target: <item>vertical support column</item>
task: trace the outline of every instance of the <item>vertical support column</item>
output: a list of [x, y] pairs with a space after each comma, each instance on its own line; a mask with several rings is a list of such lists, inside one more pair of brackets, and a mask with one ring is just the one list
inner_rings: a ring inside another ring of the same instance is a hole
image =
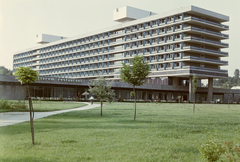
[[192, 80], [193, 78], [191, 75], [189, 78], [189, 101], [192, 102], [194, 101], [194, 97], [193, 88]]
[[213, 99], [213, 78], [208, 78], [208, 102], [212, 101]]
[[[87, 100], [88, 99], [86, 94], [85, 96], [85, 100]], [[89, 89], [85, 89], [85, 93], [87, 93], [87, 90]]]

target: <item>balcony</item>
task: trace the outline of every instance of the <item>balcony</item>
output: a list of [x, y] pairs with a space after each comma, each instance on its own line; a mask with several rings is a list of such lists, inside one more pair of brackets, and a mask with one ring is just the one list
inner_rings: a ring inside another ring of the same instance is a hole
[[221, 72], [225, 73], [229, 72], [226, 70], [216, 69], [208, 68], [193, 66], [184, 66], [182, 68], [186, 69], [184, 68], [191, 69], [197, 69], [206, 71], [210, 71]]
[[173, 69], [173, 67], [166, 67], [166, 71], [167, 70]]
[[196, 37], [188, 36], [190, 37], [186, 37], [183, 39], [188, 39], [200, 41], [202, 42], [206, 42], [214, 44], [223, 46], [228, 47], [228, 44], [226, 43], [219, 42], [206, 39], [204, 39]]
[[159, 60], [155, 59], [153, 60], [150, 61], [152, 62], [157, 62]]
[[183, 59], [197, 60], [200, 61], [207, 61], [213, 63], [221, 64], [226, 65], [228, 65], [228, 61], [224, 61], [220, 60], [211, 59], [200, 57], [188, 56], [184, 56]]
[[152, 71], [157, 71], [157, 69], [155, 68], [153, 69], [150, 70]]
[[227, 34], [223, 34], [219, 32], [209, 31], [211, 30], [201, 29], [196, 27], [192, 27], [190, 26], [188, 27], [184, 27], [184, 30], [189, 29], [193, 30], [194, 31], [206, 32], [206, 33], [220, 37], [227, 39], [229, 36]]
[[207, 52], [212, 53], [219, 54], [223, 55], [228, 56], [228, 52], [223, 52], [215, 50], [213, 50], [202, 48], [191, 46], [186, 46], [182, 48], [184, 49], [197, 50], [203, 52]]
[[229, 26], [221, 24], [222, 23], [218, 23], [210, 21], [195, 17], [191, 16], [187, 17], [185, 17], [184, 20], [188, 20], [189, 19], [197, 21], [203, 23], [212, 25], [220, 27], [225, 29], [229, 29]]

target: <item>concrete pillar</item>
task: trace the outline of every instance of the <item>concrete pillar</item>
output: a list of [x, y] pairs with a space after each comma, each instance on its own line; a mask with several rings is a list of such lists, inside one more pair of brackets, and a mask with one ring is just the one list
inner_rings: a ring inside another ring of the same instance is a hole
[[213, 99], [213, 78], [208, 78], [208, 102], [212, 101]]
[[[85, 95], [85, 100], [89, 99], [88, 98], [88, 95]], [[89, 93], [86, 91], [89, 89], [85, 89], [85, 93]]]
[[193, 102], [194, 100], [193, 86], [192, 82], [193, 78], [191, 75], [189, 78], [189, 101]]

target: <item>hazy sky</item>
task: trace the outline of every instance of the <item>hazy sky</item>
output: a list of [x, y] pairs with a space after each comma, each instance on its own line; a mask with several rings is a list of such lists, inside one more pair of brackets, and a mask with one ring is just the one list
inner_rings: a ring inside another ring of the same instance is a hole
[[229, 76], [233, 76], [234, 71], [236, 68], [240, 69], [240, 59], [238, 49], [238, 44], [240, 36], [240, 0], [0, 0], [0, 66], [2, 65], [12, 70], [13, 64], [13, 53], [22, 50], [39, 45], [35, 43], [35, 37], [37, 34], [44, 33], [69, 37], [79, 35], [83, 33], [93, 31], [118, 24], [119, 23], [112, 20], [113, 9], [125, 6], [126, 5], [154, 12], [159, 13], [191, 5], [193, 5], [226, 15], [230, 17], [230, 22], [226, 23], [231, 29], [225, 33], [229, 34], [229, 40], [225, 41], [225, 42], [229, 43], [229, 48], [222, 50], [229, 52], [229, 57], [222, 60], [229, 60], [229, 65], [221, 68], [229, 70]]

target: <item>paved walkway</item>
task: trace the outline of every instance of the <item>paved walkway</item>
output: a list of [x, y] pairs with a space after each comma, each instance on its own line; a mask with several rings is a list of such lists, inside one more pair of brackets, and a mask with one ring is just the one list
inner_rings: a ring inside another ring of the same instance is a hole
[[[4, 113], [0, 113], [0, 126], [4, 126], [11, 125], [27, 121], [31, 120], [30, 119], [30, 117], [29, 112], [8, 112]], [[34, 115], [34, 120], [37, 119], [42, 118], [53, 115], [58, 114], [64, 113], [72, 111], [77, 111], [89, 109], [90, 109], [101, 106], [99, 105], [101, 104], [95, 104], [91, 105], [90, 103], [85, 103], [84, 101], [85, 104], [89, 104], [87, 105], [82, 107], [70, 109], [64, 110], [55, 111], [47, 112], [35, 112]]]

